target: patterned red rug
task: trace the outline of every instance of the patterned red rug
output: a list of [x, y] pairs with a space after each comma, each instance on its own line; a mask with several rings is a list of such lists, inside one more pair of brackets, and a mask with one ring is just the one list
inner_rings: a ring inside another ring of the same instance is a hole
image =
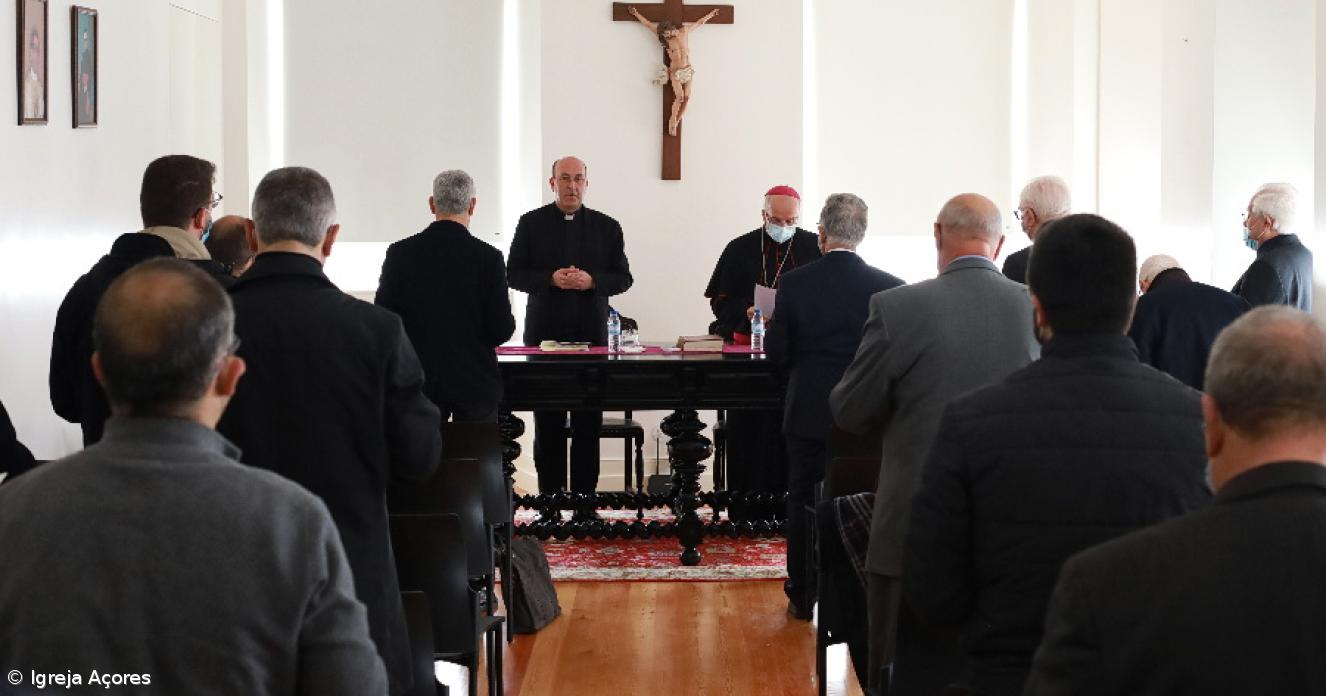
[[681, 548], [677, 538], [596, 540], [592, 539], [559, 541], [551, 539], [543, 543], [554, 581], [708, 581], [761, 580], [785, 578], [786, 539], [777, 538], [707, 538], [699, 547], [702, 557], [700, 565], [688, 567], [681, 565], [679, 559]]

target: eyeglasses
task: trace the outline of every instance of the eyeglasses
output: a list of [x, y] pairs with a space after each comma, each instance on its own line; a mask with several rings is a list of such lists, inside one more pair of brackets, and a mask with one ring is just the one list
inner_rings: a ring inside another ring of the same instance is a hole
[[1023, 209], [1019, 207], [1014, 210], [1013, 213], [1015, 219], [1021, 221], [1023, 217]]
[[215, 210], [221, 203], [223, 199], [223, 195], [219, 193], [214, 193], [215, 198], [210, 199], [206, 207], [210, 210]]

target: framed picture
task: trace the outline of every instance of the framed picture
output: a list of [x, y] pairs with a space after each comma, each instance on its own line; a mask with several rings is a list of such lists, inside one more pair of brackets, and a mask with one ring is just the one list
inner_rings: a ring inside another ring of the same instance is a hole
[[19, 125], [34, 124], [44, 124], [48, 122], [48, 56], [47, 46], [48, 28], [47, 15], [48, 5], [47, 0], [17, 0], [17, 13], [18, 121]]
[[96, 127], [98, 121], [98, 57], [97, 10], [78, 6], [71, 6], [72, 48], [71, 62], [73, 95], [73, 128]]

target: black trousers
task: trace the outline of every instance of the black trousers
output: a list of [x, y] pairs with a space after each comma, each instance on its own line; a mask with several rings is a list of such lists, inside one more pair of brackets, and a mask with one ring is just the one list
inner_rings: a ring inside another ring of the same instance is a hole
[[[728, 490], [746, 492], [780, 493], [787, 490], [787, 454], [782, 429], [783, 414], [781, 410], [763, 410], [757, 411], [731, 410], [726, 413], [727, 442], [726, 451]], [[743, 504], [734, 502], [728, 512], [733, 520], [771, 519], [784, 508], [780, 502], [776, 506]]]
[[[552, 493], [567, 490], [567, 438], [565, 429], [567, 411], [534, 411], [535, 426], [534, 457], [540, 493]], [[592, 493], [596, 490], [600, 467], [600, 434], [602, 423], [602, 411], [571, 411], [570, 491], [578, 493]]]
[[785, 591], [790, 600], [800, 609], [809, 610], [815, 598], [816, 589], [807, 556], [809, 540], [806, 527], [809, 517], [805, 507], [814, 504], [814, 492], [816, 484], [824, 479], [827, 453], [827, 441], [823, 439], [802, 437], [789, 434], [785, 436], [788, 463], [787, 536], [787, 554], [786, 565], [789, 579], [785, 582]]

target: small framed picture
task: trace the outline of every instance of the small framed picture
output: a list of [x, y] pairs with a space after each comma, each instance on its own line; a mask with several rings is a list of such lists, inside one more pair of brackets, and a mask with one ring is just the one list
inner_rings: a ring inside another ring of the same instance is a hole
[[94, 127], [98, 124], [98, 10], [77, 6], [71, 6], [72, 48], [71, 65], [72, 69], [73, 109], [73, 128]]
[[43, 124], [48, 123], [48, 53], [47, 48], [48, 26], [47, 15], [48, 5], [47, 0], [17, 0], [18, 125]]

